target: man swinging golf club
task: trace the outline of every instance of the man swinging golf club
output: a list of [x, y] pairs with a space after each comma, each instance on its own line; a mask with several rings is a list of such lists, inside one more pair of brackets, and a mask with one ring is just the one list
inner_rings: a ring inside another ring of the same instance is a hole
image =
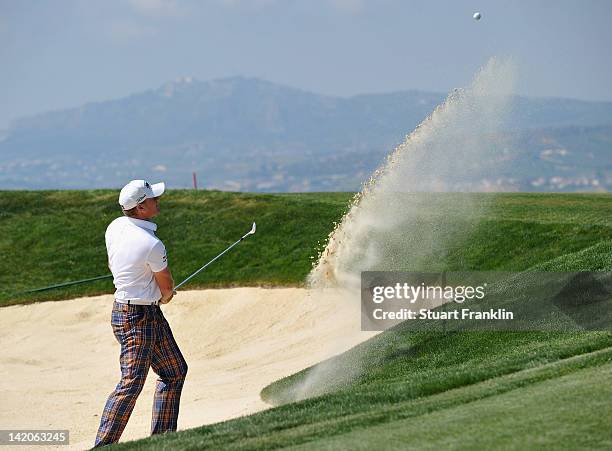
[[168, 265], [165, 247], [155, 234], [157, 225], [149, 220], [159, 213], [159, 198], [165, 190], [164, 182], [152, 185], [143, 180], [132, 180], [120, 191], [119, 200], [124, 216], [116, 219], [108, 226], [105, 236], [109, 266], [114, 277], [115, 299], [112, 310], [111, 323], [114, 334], [121, 347], [120, 356], [121, 380], [109, 397], [104, 408], [95, 442], [96, 447], [118, 442], [145, 382], [150, 366], [159, 377], [154, 396], [151, 429], [151, 434], [176, 431], [181, 392], [188, 368], [159, 305], [170, 302], [174, 294], [174, 282]]

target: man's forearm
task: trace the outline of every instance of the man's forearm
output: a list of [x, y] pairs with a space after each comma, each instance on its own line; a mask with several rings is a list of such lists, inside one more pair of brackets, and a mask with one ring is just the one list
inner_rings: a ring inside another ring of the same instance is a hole
[[174, 294], [174, 281], [169, 268], [167, 268], [160, 272], [154, 273], [155, 279], [162, 295], [159, 303], [165, 303], [169, 302], [172, 298]]
[[174, 287], [174, 283], [171, 277], [168, 282], [164, 287], [160, 286], [160, 291], [162, 295], [162, 297], [160, 300], [161, 303], [166, 303], [170, 301], [174, 295], [175, 294]]

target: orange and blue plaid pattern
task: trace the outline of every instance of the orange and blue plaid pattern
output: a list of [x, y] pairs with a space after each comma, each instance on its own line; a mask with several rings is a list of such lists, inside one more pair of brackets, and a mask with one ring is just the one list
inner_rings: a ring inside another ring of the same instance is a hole
[[170, 327], [158, 305], [145, 306], [121, 304], [116, 301], [113, 306], [111, 323], [116, 339], [121, 344], [120, 362], [122, 378], [107, 400], [95, 441], [95, 446], [102, 446], [118, 441], [128, 421], [151, 366], [158, 376], [153, 405], [151, 434], [176, 431], [181, 392], [188, 367], [172, 334]]

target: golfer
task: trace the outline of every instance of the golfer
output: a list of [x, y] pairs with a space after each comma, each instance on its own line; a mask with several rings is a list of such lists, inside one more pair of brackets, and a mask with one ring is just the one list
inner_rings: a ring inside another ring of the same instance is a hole
[[105, 236], [109, 266], [114, 278], [115, 298], [112, 310], [111, 323], [114, 334], [121, 347], [120, 356], [121, 380], [109, 397], [104, 408], [95, 442], [96, 447], [118, 442], [145, 382], [150, 366], [158, 376], [153, 404], [151, 434], [176, 431], [181, 392], [188, 368], [159, 305], [170, 302], [174, 294], [174, 282], [168, 265], [165, 247], [155, 234], [157, 226], [150, 220], [159, 213], [159, 198], [165, 190], [164, 182], [152, 185], [143, 180], [132, 180], [120, 191], [119, 200], [124, 216], [116, 219], [108, 226]]

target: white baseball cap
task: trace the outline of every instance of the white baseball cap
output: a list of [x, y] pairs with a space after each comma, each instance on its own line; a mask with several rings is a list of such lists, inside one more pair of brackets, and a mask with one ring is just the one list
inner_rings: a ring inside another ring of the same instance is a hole
[[146, 199], [149, 198], [153, 198], [161, 196], [165, 190], [165, 183], [161, 182], [153, 185], [144, 180], [133, 180], [126, 184], [122, 189], [119, 195], [119, 203], [123, 210], [129, 210], [135, 207]]

